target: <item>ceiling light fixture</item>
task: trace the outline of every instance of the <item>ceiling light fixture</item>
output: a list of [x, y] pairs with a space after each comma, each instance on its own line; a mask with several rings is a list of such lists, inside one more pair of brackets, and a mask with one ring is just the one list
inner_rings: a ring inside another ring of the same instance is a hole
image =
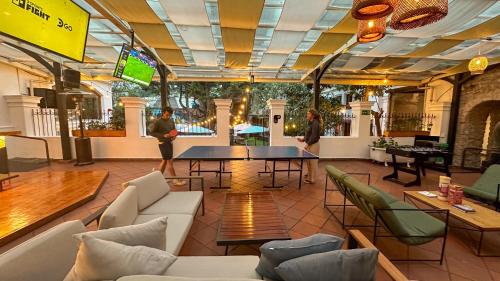
[[394, 13], [392, 16], [390, 25], [392, 29], [401, 30], [406, 30], [421, 27], [438, 21], [445, 17], [448, 13], [448, 0], [397, 0], [393, 2], [394, 8]]
[[358, 42], [363, 43], [373, 42], [381, 39], [385, 36], [386, 28], [386, 17], [372, 20], [360, 20], [358, 23], [358, 29], [357, 38]]
[[353, 18], [360, 20], [367, 20], [376, 19], [387, 16], [393, 12], [393, 5], [390, 0], [354, 0], [351, 12]]
[[483, 74], [486, 69], [487, 68], [489, 63], [487, 57], [479, 55], [471, 59], [468, 65], [468, 68], [472, 75], [474, 75]]

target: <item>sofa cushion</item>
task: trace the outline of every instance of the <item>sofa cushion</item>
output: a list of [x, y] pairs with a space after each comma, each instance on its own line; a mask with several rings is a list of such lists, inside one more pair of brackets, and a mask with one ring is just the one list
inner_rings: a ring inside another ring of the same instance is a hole
[[132, 186], [129, 186], [116, 198], [104, 212], [100, 220], [99, 225], [99, 229], [106, 229], [114, 227], [119, 227], [124, 226], [131, 225], [137, 216], [138, 214], [138, 196], [136, 188]]
[[263, 276], [276, 280], [282, 280], [275, 270], [275, 268], [281, 263], [287, 260], [311, 254], [337, 250], [341, 248], [344, 241], [344, 239], [331, 235], [319, 233], [305, 238], [293, 240], [281, 241], [273, 241], [266, 243], [260, 247], [261, 256], [256, 271]]
[[496, 199], [497, 194], [498, 184], [500, 184], [500, 164], [494, 164], [489, 167], [474, 184], [472, 187], [464, 187], [464, 193], [471, 196], [477, 197], [484, 200], [493, 201], [493, 203]]
[[128, 186], [134, 186], [137, 188], [138, 200], [138, 207], [141, 211], [160, 199], [164, 196], [170, 191], [170, 187], [166, 181], [163, 175], [160, 171], [155, 171], [151, 173], [128, 182]]
[[275, 269], [285, 281], [329, 281], [333, 280], [338, 281], [374, 281], [375, 279], [378, 256], [379, 251], [376, 249], [355, 249], [351, 250], [340, 250], [321, 253], [300, 257], [283, 262]]
[[192, 278], [188, 277], [166, 276], [141, 275], [135, 275], [133, 276], [129, 276], [123, 277], [117, 280], [118, 281], [263, 281], [260, 279], [252, 279], [232, 278], [214, 278], [194, 277]]
[[201, 202], [203, 195], [203, 191], [187, 191], [183, 192], [179, 191], [180, 192], [170, 192], [165, 196], [148, 207], [140, 212], [140, 214], [184, 214], [195, 215]]
[[217, 278], [238, 278], [261, 279], [261, 276], [254, 270], [259, 261], [259, 256], [179, 256], [176, 262], [166, 271], [165, 275], [174, 276], [200, 278], [204, 277]]
[[115, 280], [123, 276], [144, 274], [159, 275], [163, 274], [167, 269], [176, 259], [176, 257], [165, 251], [143, 246], [128, 246], [114, 242], [98, 239], [85, 234], [81, 236], [81, 242], [74, 267], [63, 281], [109, 280]]
[[410, 245], [420, 245], [431, 241], [440, 236], [444, 235], [446, 226], [444, 222], [434, 217], [429, 214], [419, 210], [414, 206], [402, 201], [398, 201], [390, 204], [390, 209], [401, 209], [414, 210], [412, 211], [398, 211], [396, 210], [388, 212], [381, 211], [380, 215], [393, 234], [403, 236], [430, 236], [428, 237], [399, 237], [398, 239]]
[[[188, 234], [190, 229], [193, 222], [193, 216], [189, 215], [179, 214], [168, 214], [167, 217], [168, 224], [166, 232], [166, 251], [167, 251], [175, 255], [178, 255], [181, 249]], [[138, 215], [136, 219], [132, 224], [140, 224], [166, 215]]]
[[74, 235], [79, 241], [83, 235], [88, 235], [100, 239], [114, 242], [130, 246], [144, 246], [154, 248], [165, 251], [167, 238], [166, 239], [167, 217], [165, 216], [140, 224], [119, 227], [88, 232]]
[[33, 280], [44, 281], [62, 280], [70, 270], [74, 263], [78, 249], [79, 242], [72, 237], [73, 234], [80, 233], [86, 231], [85, 227], [81, 221], [69, 221], [60, 224], [48, 230], [0, 255], [0, 280], [5, 281]]

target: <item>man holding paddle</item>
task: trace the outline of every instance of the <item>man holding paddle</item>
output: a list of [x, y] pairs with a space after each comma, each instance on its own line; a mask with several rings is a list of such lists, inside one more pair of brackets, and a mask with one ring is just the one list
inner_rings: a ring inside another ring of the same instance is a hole
[[[178, 133], [176, 129], [174, 121], [171, 118], [173, 111], [172, 107], [165, 107], [162, 111], [162, 116], [157, 120], [153, 123], [150, 131], [150, 135], [158, 139], [159, 143], [159, 147], [162, 157], [162, 161], [160, 165], [159, 169], [163, 174], [166, 167], [168, 167], [168, 171], [171, 176], [176, 176], [175, 170], [173, 164], [173, 146], [172, 142], [175, 140]], [[187, 182], [180, 180], [174, 180], [173, 183], [175, 185], [185, 185]]]

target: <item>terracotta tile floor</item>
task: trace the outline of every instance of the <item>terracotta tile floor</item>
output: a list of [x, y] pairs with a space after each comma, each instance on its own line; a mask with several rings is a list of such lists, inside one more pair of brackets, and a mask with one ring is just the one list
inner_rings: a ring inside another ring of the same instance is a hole
[[[320, 161], [320, 172], [317, 183], [313, 185], [304, 185], [300, 191], [297, 187], [298, 174], [292, 174], [287, 187], [273, 191], [274, 198], [283, 214], [285, 222], [290, 230], [290, 235], [295, 239], [319, 232], [328, 233], [345, 237], [346, 233], [335, 219], [323, 208], [324, 186], [324, 165], [332, 164], [347, 172], [371, 172], [371, 184], [379, 187], [401, 198], [404, 190], [423, 190], [434, 189], [437, 185], [438, 173], [429, 171], [420, 188], [404, 188], [400, 185], [382, 180], [383, 176], [390, 173], [392, 168], [364, 161]], [[483, 258], [475, 256], [471, 249], [478, 238], [477, 233], [452, 229], [448, 237], [444, 265], [434, 262], [394, 262], [406, 276], [415, 280], [468, 280], [489, 281], [500, 280], [500, 258]], [[121, 183], [149, 172], [158, 165], [158, 161], [97, 161], [93, 166], [75, 167], [70, 163], [55, 163], [49, 168], [44, 168], [39, 170], [108, 169], [109, 177], [96, 199], [0, 249], [0, 253], [63, 221], [83, 218], [113, 200], [121, 191]], [[217, 226], [226, 191], [218, 191], [206, 189], [206, 215], [196, 217], [188, 238], [181, 251], [181, 255], [224, 255], [224, 247], [217, 246], [215, 242]], [[225, 176], [225, 184], [231, 184], [233, 191], [251, 191], [262, 190], [262, 186], [270, 181], [270, 176], [258, 176], [255, 172], [263, 168], [263, 161], [236, 161], [231, 163], [232, 177]], [[414, 258], [436, 258], [439, 253], [440, 240], [422, 246], [409, 248], [392, 239], [381, 239], [377, 245], [387, 256], [395, 258], [408, 255]], [[230, 255], [251, 254], [258, 254], [258, 245], [230, 247]], [[488, 234], [484, 249], [500, 251], [500, 235]], [[347, 221], [359, 223], [368, 220], [355, 208], [350, 208], [347, 212]], [[478, 174], [456, 174], [453, 178], [456, 182], [466, 185], [476, 181]], [[188, 162], [176, 162], [178, 174], [187, 175]], [[205, 174], [206, 186], [216, 185], [214, 174]], [[279, 182], [287, 184], [288, 180], [285, 172], [279, 178]], [[378, 280], [389, 280], [380, 271]], [[366, 180], [366, 176], [358, 176], [360, 180]], [[340, 200], [340, 196], [336, 195], [332, 200]], [[88, 227], [94, 230], [97, 225], [93, 224]]]

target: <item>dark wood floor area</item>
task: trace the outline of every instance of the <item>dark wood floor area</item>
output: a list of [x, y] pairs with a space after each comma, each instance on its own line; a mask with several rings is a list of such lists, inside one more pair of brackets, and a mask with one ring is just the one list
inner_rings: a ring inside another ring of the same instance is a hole
[[107, 171], [101, 170], [99, 171], [51, 171], [18, 173], [19, 177], [11, 180], [10, 184], [7, 182], [4, 187], [4, 191], [0, 193], [0, 246], [28, 233], [54, 219], [78, 207], [95, 198], [96, 195], [106, 179], [108, 175]]

